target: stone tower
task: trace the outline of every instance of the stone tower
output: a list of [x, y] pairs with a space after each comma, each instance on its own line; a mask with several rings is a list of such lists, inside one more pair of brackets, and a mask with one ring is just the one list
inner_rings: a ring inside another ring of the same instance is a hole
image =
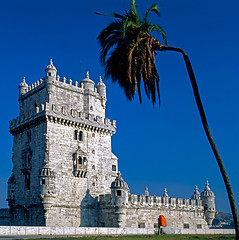
[[215, 209], [215, 198], [214, 194], [209, 187], [209, 184], [207, 180], [205, 186], [203, 193], [202, 191], [201, 196], [201, 197], [204, 207], [204, 212], [206, 220], [209, 226], [209, 228], [212, 224], [212, 222], [215, 217], [216, 210]]
[[127, 184], [123, 179], [121, 176], [121, 173], [119, 172], [116, 178], [111, 184], [111, 202], [114, 214], [114, 220], [113, 222], [115, 227], [126, 227], [126, 211], [125, 207], [128, 205], [129, 193], [130, 193], [129, 188]]
[[118, 173], [118, 160], [111, 150], [111, 137], [116, 131], [116, 122], [105, 118], [106, 87], [101, 78], [96, 87], [94, 82], [89, 77], [89, 72], [79, 85], [77, 81], [73, 84], [72, 80], [60, 79], [52, 60], [45, 70], [45, 77], [28, 87], [25, 77], [19, 87], [19, 96], [20, 114], [17, 118], [10, 121], [10, 132], [14, 137], [12, 158], [13, 164], [12, 174], [8, 181], [8, 195], [7, 199], [10, 209], [12, 225], [75, 226], [98, 226], [98, 212], [97, 203], [99, 194], [111, 194], [110, 187]]

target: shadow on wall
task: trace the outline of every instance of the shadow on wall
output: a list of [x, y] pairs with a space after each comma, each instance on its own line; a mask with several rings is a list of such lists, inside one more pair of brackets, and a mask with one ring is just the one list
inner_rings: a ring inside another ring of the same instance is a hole
[[95, 197], [95, 198], [90, 194], [90, 190], [88, 189], [87, 188], [86, 195], [83, 199], [80, 206], [81, 206], [81, 222], [80, 227], [96, 227], [98, 226], [99, 218], [98, 201], [98, 197]]

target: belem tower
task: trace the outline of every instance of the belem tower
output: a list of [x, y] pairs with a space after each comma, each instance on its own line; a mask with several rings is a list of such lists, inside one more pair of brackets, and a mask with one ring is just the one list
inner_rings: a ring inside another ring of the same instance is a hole
[[45, 77], [28, 87], [24, 78], [19, 87], [19, 96], [20, 114], [17, 118], [10, 121], [10, 133], [14, 136], [12, 161], [13, 165], [12, 173], [8, 181], [8, 192], [7, 199], [9, 207], [7, 225], [43, 226], [106, 227], [121, 227], [152, 228], [157, 226], [159, 214], [165, 216], [167, 227], [174, 228], [209, 228], [215, 216], [215, 197], [207, 181], [204, 190], [200, 194], [197, 187], [190, 199], [185, 199], [169, 197], [166, 188], [162, 196], [150, 196], [147, 187], [144, 195], [131, 194], [128, 185], [123, 179], [118, 169], [118, 159], [111, 151], [111, 137], [116, 131], [116, 121], [105, 118], [106, 92], [106, 87], [101, 78], [96, 86], [87, 73], [85, 79], [78, 83], [66, 78], [60, 79], [52, 60], [45, 70]]

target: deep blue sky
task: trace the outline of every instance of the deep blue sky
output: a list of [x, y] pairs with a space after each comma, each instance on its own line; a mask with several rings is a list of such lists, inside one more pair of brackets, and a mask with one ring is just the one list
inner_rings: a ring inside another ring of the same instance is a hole
[[[198, 185], [200, 191], [203, 191], [205, 181], [209, 180], [210, 185], [216, 196], [216, 206], [219, 211], [230, 211], [225, 189], [218, 167], [205, 136], [195, 104], [186, 70], [181, 56], [175, 53], [158, 53], [156, 61], [161, 80], [160, 85], [162, 100], [161, 109], [153, 108], [150, 101], [144, 96], [143, 102], [140, 106], [137, 96], [134, 102], [129, 102], [118, 85], [111, 83], [110, 79], [104, 80], [107, 86], [107, 117], [117, 120], [117, 133], [112, 138], [113, 152], [119, 157], [119, 167], [123, 177], [129, 185], [131, 193], [142, 194], [148, 185], [150, 194], [162, 195], [164, 187], [168, 189], [169, 196], [176, 197], [188, 198], [193, 194], [194, 186]], [[0, 148], [1, 155], [0, 168], [0, 207], [6, 207], [6, 182], [11, 173], [11, 152], [13, 139], [8, 131], [8, 121], [18, 115], [18, 86], [24, 76], [30, 85], [44, 76], [44, 70], [52, 57], [60, 76], [79, 81], [84, 78], [85, 72], [89, 70], [91, 79], [97, 82], [104, 71], [99, 61], [99, 46], [96, 39], [101, 29], [107, 25], [113, 19], [106, 17], [93, 15], [94, 11], [105, 13], [122, 12], [129, 7], [129, 0], [94, 0], [88, 1], [70, 0], [66, 1], [56, 0], [14, 0], [10, 1], [2, 0], [0, 4], [0, 25], [1, 35], [0, 39], [1, 107], [0, 129], [1, 133]], [[239, 110], [238, 106], [239, 76], [239, 22], [238, 18], [239, 6], [238, 0], [163, 0], [159, 1], [149, 0], [137, 0], [139, 11], [143, 12], [146, 7], [154, 3], [159, 3], [161, 10], [161, 17], [152, 16], [151, 20], [162, 26], [166, 31], [169, 45], [183, 48], [191, 58], [210, 127], [230, 178], [238, 206], [239, 204], [239, 183], [238, 179], [239, 159], [238, 155], [239, 137]]]

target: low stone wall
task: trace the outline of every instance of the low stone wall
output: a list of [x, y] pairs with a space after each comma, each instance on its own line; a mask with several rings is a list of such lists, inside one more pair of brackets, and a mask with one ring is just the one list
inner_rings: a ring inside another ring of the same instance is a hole
[[41, 227], [35, 226], [37, 227], [23, 226], [0, 226], [0, 236], [9, 236], [16, 235], [20, 236], [31, 235], [150, 235], [155, 234], [155, 229], [153, 228], [108, 228], [104, 227], [98, 228], [100, 227]]
[[[152, 235], [157, 233], [157, 229], [151, 228], [118, 228], [96, 227], [41, 227], [35, 226], [37, 227], [23, 226], [0, 226], [0, 236], [18, 236], [41, 235]], [[176, 229], [164, 228], [163, 231], [166, 234], [235, 234], [235, 230], [231, 229]]]
[[163, 231], [166, 234], [235, 234], [235, 230], [233, 229], [178, 229], [164, 228]]

